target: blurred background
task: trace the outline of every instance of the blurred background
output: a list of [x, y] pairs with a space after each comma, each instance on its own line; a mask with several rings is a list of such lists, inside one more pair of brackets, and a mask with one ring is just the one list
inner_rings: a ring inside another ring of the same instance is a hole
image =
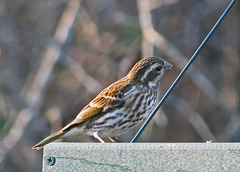
[[[155, 55], [162, 57], [174, 65], [171, 71], [167, 72], [161, 81], [159, 100], [185, 65], [227, 6], [231, 0], [138, 0], [134, 1], [124, 0], [40, 0], [20, 0], [1, 0], [0, 5], [0, 171], [12, 172], [17, 171], [41, 171], [42, 161], [42, 151], [31, 150], [32, 146], [50, 134], [60, 129], [73, 119], [80, 110], [106, 86], [126, 75], [132, 66], [143, 57]], [[240, 84], [240, 5], [238, 1], [203, 49], [197, 58], [163, 105], [160, 111], [154, 118], [139, 138], [137, 142], [204, 142], [212, 140], [214, 142], [240, 142], [240, 110], [239, 106]], [[99, 142], [90, 136], [83, 136], [76, 138], [68, 138], [60, 141]], [[131, 140], [139, 128], [138, 127], [121, 136], [120, 140], [126, 142]]]

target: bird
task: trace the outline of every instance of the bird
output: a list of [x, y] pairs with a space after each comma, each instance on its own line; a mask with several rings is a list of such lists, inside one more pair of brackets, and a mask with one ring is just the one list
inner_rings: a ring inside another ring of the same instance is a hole
[[171, 64], [159, 57], [154, 56], [152, 57], [147, 57], [142, 59], [135, 64], [126, 76], [107, 87], [103, 90], [88, 104], [82, 109], [73, 121], [68, 124], [59, 131], [47, 137], [32, 147], [32, 149], [36, 149], [38, 150], [42, 148], [47, 144], [61, 138], [71, 136], [79, 136], [83, 134], [93, 136], [102, 143], [106, 143], [102, 138], [108, 138], [113, 142], [119, 142], [117, 137], [138, 125], [145, 119], [146, 119], [151, 112], [153, 110], [157, 100], [158, 87], [161, 79], [165, 71], [172, 68], [172, 64]]

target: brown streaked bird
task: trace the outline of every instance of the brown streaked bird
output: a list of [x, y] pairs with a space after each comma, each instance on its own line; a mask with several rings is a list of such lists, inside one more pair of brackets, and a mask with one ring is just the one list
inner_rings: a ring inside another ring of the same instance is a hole
[[78, 136], [82, 134], [92, 135], [104, 144], [103, 138], [108, 137], [111, 141], [116, 142], [118, 141], [116, 137], [131, 129], [139, 124], [148, 116], [155, 106], [157, 98], [157, 89], [161, 78], [166, 70], [171, 68], [173, 66], [159, 57], [147, 57], [137, 62], [126, 76], [110, 85], [101, 92], [86, 106], [82, 109], [75, 119], [59, 131], [49, 136], [35, 145], [33, 148], [39, 150], [47, 144], [62, 137], [73, 136]]

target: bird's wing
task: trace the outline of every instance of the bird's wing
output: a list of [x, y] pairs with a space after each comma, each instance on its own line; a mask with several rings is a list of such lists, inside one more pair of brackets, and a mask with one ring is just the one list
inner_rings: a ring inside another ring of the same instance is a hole
[[63, 130], [68, 130], [72, 128], [72, 127], [80, 124], [88, 120], [89, 119], [110, 111], [114, 108], [121, 108], [124, 104], [125, 103], [124, 96], [129, 93], [129, 90], [133, 88], [131, 84], [120, 84], [116, 82], [105, 89], [86, 106], [84, 107], [73, 121], [65, 127], [64, 126]]

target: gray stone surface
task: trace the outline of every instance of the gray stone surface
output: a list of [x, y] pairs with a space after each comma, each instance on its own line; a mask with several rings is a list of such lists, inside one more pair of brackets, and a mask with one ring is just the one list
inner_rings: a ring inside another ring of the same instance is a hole
[[[99, 143], [51, 143], [44, 148], [43, 163], [43, 171], [104, 171], [102, 172], [111, 171], [115, 172], [120, 171], [240, 171], [240, 143], [107, 143], [103, 144]], [[48, 158], [52, 156], [55, 158], [55, 163], [48, 162]]]

